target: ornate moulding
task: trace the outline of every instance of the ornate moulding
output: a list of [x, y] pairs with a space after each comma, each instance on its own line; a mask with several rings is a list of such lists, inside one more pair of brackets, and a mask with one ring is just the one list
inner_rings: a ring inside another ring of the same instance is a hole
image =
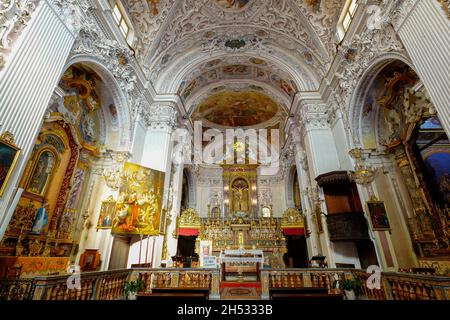
[[6, 55], [8, 54], [13, 43], [21, 34], [27, 25], [31, 18], [33, 13], [41, 0], [9, 0], [0, 2], [0, 71], [6, 63]]

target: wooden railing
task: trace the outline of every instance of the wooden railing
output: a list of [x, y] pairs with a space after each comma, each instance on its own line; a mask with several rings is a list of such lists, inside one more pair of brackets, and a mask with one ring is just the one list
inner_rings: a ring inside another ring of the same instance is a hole
[[161, 268], [159, 269], [133, 269], [133, 277], [141, 280], [144, 286], [142, 291], [145, 293], [151, 292], [152, 289], [157, 288], [206, 288], [210, 290], [210, 299], [220, 299], [220, 269], [173, 269]]
[[450, 299], [450, 277], [435, 276], [399, 273], [382, 273], [382, 282], [386, 292], [387, 292], [387, 299], [392, 300], [446, 300]]
[[336, 279], [342, 280], [346, 277], [352, 277], [352, 269], [321, 269], [312, 268], [308, 269], [262, 269], [261, 272], [262, 299], [269, 299], [269, 288], [289, 288], [312, 287], [326, 287], [329, 289], [333, 289], [333, 284]]
[[[38, 277], [31, 279], [24, 279], [4, 280], [0, 282], [0, 300], [105, 300], [124, 299], [125, 282], [140, 279], [143, 284], [142, 292], [146, 293], [156, 288], [207, 288], [210, 292], [210, 299], [220, 299], [220, 269], [181, 269], [161, 268], [157, 269], [139, 268], [128, 269], [99, 272], [82, 273], [80, 279], [81, 289], [71, 289], [66, 285], [70, 275]], [[367, 279], [371, 276], [363, 270], [347, 269], [261, 269], [262, 299], [269, 299], [269, 288], [327, 287], [332, 290], [335, 279], [343, 280], [345, 278], [360, 278], [362, 285], [362, 298], [373, 300], [450, 300], [450, 277], [435, 276], [406, 273], [398, 273], [390, 272], [381, 274], [380, 289], [370, 289], [367, 285]]]
[[367, 281], [370, 275], [363, 270], [349, 269], [264, 269], [261, 271], [262, 287], [262, 299], [269, 299], [269, 289], [283, 287], [287, 288], [306, 287], [327, 287], [331, 289], [336, 278], [342, 280], [345, 278], [357, 278], [361, 280], [362, 287], [361, 297], [365, 299], [374, 300], [450, 300], [450, 277], [435, 276], [406, 273], [394, 273], [396, 272], [381, 273], [380, 289], [367, 287]]
[[111, 300], [118, 299], [124, 296], [124, 289], [126, 281], [129, 279], [131, 272], [130, 268], [122, 270], [118, 270], [99, 272], [89, 272], [80, 274], [80, 289], [70, 289], [67, 284], [69, 275], [57, 276], [35, 277], [35, 288], [33, 298], [35, 300]]

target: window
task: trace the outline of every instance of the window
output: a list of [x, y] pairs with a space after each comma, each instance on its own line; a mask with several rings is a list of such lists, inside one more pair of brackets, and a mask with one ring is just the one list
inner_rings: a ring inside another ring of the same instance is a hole
[[123, 36], [124, 36], [128, 43], [130, 43], [131, 35], [131, 30], [130, 23], [126, 20], [126, 15], [122, 6], [119, 2], [120, 1], [116, 1], [113, 10], [113, 16]]
[[354, 16], [358, 7], [357, 0], [347, 0], [346, 5], [345, 3], [344, 9], [338, 24], [338, 30], [337, 30], [339, 38], [341, 41], [343, 39], [351, 24], [354, 18]]

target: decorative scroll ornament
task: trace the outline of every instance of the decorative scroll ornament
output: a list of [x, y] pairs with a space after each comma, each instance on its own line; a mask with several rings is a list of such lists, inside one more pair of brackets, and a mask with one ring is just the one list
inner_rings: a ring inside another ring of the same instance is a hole
[[288, 208], [283, 214], [282, 218], [281, 219], [281, 227], [284, 228], [304, 228], [305, 224], [304, 218], [302, 214], [299, 210], [292, 208]]
[[22, 31], [27, 25], [36, 7], [37, 0], [10, 0], [8, 1], [0, 1], [0, 71], [6, 63], [5, 56], [11, 47], [12, 43], [19, 37]]
[[196, 210], [192, 208], [189, 208], [184, 211], [180, 215], [177, 220], [178, 228], [195, 228], [199, 229], [201, 226], [201, 220], [199, 215]]
[[127, 160], [127, 156], [123, 153], [118, 152], [113, 157], [117, 164], [112, 168], [104, 168], [102, 172], [103, 179], [108, 187], [113, 190], [118, 190], [120, 186], [122, 181], [127, 178], [123, 170], [123, 165]]
[[168, 128], [174, 130], [177, 126], [177, 112], [176, 108], [170, 105], [153, 105], [146, 110], [141, 110], [141, 115], [147, 126], [153, 129], [164, 129]]

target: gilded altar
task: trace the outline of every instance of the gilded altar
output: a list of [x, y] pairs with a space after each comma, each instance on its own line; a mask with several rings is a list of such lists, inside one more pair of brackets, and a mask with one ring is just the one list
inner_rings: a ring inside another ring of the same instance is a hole
[[264, 265], [275, 267], [284, 267], [282, 256], [286, 251], [286, 240], [282, 232], [281, 225], [281, 219], [277, 218], [252, 218], [254, 219], [239, 217], [234, 218], [220, 219], [201, 219], [201, 224], [198, 239], [203, 240], [210, 240], [213, 244], [213, 253], [218, 256], [226, 250], [253, 250], [257, 249], [264, 252]]

